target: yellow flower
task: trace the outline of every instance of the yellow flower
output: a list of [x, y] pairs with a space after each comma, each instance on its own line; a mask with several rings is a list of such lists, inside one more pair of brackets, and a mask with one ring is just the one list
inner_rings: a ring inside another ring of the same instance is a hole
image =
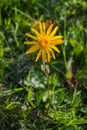
[[57, 25], [53, 30], [53, 24], [52, 24], [47, 28], [46, 29], [46, 24], [43, 22], [44, 23], [40, 22], [39, 23], [39, 31], [35, 30], [37, 29], [31, 28], [31, 31], [36, 35], [33, 35], [26, 33], [26, 37], [27, 36], [33, 39], [33, 41], [27, 41], [23, 43], [26, 44], [33, 44], [33, 45], [30, 49], [26, 51], [26, 54], [29, 54], [34, 52], [38, 50], [38, 53], [35, 61], [37, 62], [41, 55], [43, 62], [44, 62], [48, 61], [49, 63], [51, 59], [51, 55], [55, 60], [55, 55], [53, 50], [54, 50], [59, 53], [60, 53], [59, 49], [54, 45], [58, 45], [63, 43], [62, 36], [60, 35], [55, 35], [58, 29]]

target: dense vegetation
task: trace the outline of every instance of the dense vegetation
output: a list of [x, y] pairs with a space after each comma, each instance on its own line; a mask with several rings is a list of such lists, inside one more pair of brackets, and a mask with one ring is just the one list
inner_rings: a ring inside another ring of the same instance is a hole
[[[62, 0], [0, 0], [0, 130], [87, 130], [87, 4], [86, 0], [66, 0], [68, 1]], [[55, 51], [56, 60], [51, 59], [51, 62], [46, 64], [46, 66], [49, 71], [49, 78], [47, 82], [45, 73], [43, 69], [42, 61], [40, 59], [37, 63], [35, 62], [36, 52], [26, 56], [25, 51], [30, 47], [23, 44], [27, 38], [25, 35], [26, 32], [31, 32], [30, 27], [36, 27], [35, 23], [39, 20], [49, 22], [59, 26], [59, 34], [63, 35], [64, 42], [60, 47], [61, 53], [57, 54]]]

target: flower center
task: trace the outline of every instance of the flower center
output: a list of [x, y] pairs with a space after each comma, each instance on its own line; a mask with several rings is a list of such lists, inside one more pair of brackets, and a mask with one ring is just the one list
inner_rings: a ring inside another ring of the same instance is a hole
[[45, 36], [44, 38], [42, 38], [40, 42], [40, 46], [43, 48], [46, 48], [47, 47], [49, 43], [49, 38], [48, 40]]

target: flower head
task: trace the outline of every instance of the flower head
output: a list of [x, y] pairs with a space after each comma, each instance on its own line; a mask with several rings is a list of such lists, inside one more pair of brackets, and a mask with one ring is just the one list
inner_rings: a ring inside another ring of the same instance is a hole
[[36, 57], [35, 61], [37, 62], [41, 55], [43, 62], [44, 62], [48, 61], [49, 63], [51, 59], [51, 55], [55, 60], [55, 56], [54, 51], [58, 52], [59, 53], [60, 53], [59, 49], [55, 46], [63, 43], [62, 36], [60, 35], [55, 35], [58, 29], [58, 26], [56, 26], [53, 30], [53, 24], [52, 24], [47, 28], [46, 29], [46, 24], [43, 22], [44, 23], [40, 22], [39, 23], [39, 31], [33, 28], [31, 28], [32, 33], [36, 34], [34, 35], [33, 35], [26, 33], [26, 36], [30, 37], [30, 38], [34, 40], [30, 41], [27, 41], [23, 43], [26, 44], [32, 44], [33, 46], [25, 52], [27, 53], [25, 54], [29, 54], [32, 53], [36, 51], [38, 51], [37, 57]]

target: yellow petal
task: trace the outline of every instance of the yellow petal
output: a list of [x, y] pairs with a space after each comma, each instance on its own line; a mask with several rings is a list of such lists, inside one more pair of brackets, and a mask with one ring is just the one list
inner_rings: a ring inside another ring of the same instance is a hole
[[39, 39], [36, 37], [30, 34], [26, 33], [26, 37], [27, 36], [33, 39], [38, 41]]
[[23, 43], [26, 44], [38, 44], [38, 42], [34, 41], [29, 41], [31, 42], [27, 41]]
[[42, 49], [42, 59], [45, 63], [46, 61], [46, 54], [45, 50]]
[[50, 44], [56, 45], [61, 44], [64, 42], [64, 41], [60, 39], [61, 40], [55, 40], [50, 42]]
[[40, 33], [42, 35], [44, 35], [43, 28], [41, 22], [39, 23]]
[[38, 50], [39, 49], [39, 45], [38, 44], [33, 46], [28, 50], [27, 49], [26, 54], [29, 54]]
[[41, 53], [41, 50], [40, 50], [37, 55], [36, 60], [35, 58], [36, 63], [40, 57]]
[[50, 48], [48, 48], [52, 55], [55, 60], [55, 55], [52, 49]]
[[47, 30], [47, 34], [48, 36], [51, 32], [53, 27], [53, 24], [51, 24]]
[[31, 31], [34, 32], [39, 39], [41, 38], [41, 34], [36, 30], [37, 29], [31, 28]]
[[53, 40], [58, 40], [64, 37], [60, 35], [58, 36], [54, 36], [50, 39]]
[[50, 37], [53, 37], [56, 33], [58, 29], [57, 25], [52, 32], [51, 31]]
[[43, 21], [43, 28], [44, 34], [46, 30], [45, 27], [45, 23]]
[[52, 48], [59, 53], [60, 53], [59, 49], [55, 46], [53, 45], [51, 45]]
[[50, 57], [50, 52], [51, 51], [47, 50], [47, 54], [48, 62], [50, 62], [51, 56]]

